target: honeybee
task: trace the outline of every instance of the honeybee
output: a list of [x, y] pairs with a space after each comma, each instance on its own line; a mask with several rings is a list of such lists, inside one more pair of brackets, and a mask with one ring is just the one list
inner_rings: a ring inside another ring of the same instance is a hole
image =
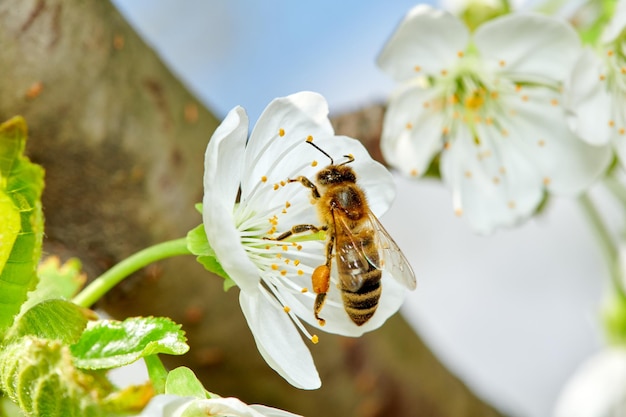
[[416, 289], [416, 280], [410, 264], [397, 245], [370, 209], [364, 191], [356, 184], [356, 174], [348, 165], [354, 161], [353, 155], [345, 155], [346, 161], [336, 165], [331, 156], [311, 141], [306, 141], [330, 159], [330, 164], [318, 172], [314, 182], [303, 176], [287, 180], [291, 182], [297, 182], [310, 189], [323, 225], [299, 224], [278, 236], [275, 240], [282, 240], [299, 233], [325, 231], [327, 236], [326, 249], [326, 263], [316, 267], [312, 274], [312, 286], [316, 296], [314, 303], [314, 314], [320, 325], [324, 325], [325, 321], [320, 314], [330, 287], [331, 265], [334, 256], [337, 263], [337, 271], [344, 308], [351, 320], [358, 326], [365, 324], [374, 314], [377, 308], [382, 291], [381, 284], [382, 273], [385, 269], [398, 281], [410, 289]]

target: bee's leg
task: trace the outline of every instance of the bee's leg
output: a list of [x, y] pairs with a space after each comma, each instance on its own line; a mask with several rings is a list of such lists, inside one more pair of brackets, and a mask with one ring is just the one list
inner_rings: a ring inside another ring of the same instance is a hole
[[303, 176], [298, 176], [297, 178], [293, 179], [289, 179], [288, 182], [299, 182], [304, 186], [311, 189], [312, 195], [314, 199], [319, 199], [321, 196], [315, 184], [308, 179], [307, 177]]
[[333, 250], [335, 237], [331, 232], [327, 246], [326, 263], [317, 267], [312, 274], [312, 282], [313, 290], [316, 294], [314, 305], [314, 314], [320, 325], [325, 325], [325, 320], [318, 316], [324, 304], [330, 285], [330, 275]]
[[[328, 226], [324, 225], [325, 226], [317, 226], [310, 224], [301, 224], [297, 225], [294, 225], [291, 229], [284, 232], [280, 235], [272, 240], [276, 240], [278, 241], [283, 240], [293, 235], [311, 231], [315, 233], [328, 230]], [[269, 237], [265, 239], [270, 239]]]

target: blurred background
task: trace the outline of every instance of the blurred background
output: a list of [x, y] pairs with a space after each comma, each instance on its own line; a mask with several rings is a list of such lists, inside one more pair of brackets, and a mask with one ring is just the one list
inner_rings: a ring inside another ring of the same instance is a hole
[[[446, 365], [484, 399], [514, 416], [544, 417], [550, 414], [561, 387], [579, 364], [601, 346], [602, 340], [598, 317], [608, 276], [601, 255], [576, 201], [555, 198], [542, 215], [519, 228], [500, 231], [490, 236], [475, 236], [461, 218], [454, 216], [450, 196], [440, 183], [425, 180], [414, 182], [397, 176], [398, 195], [393, 208], [381, 219], [409, 258], [418, 277], [418, 288], [407, 300], [402, 313]], [[248, 0], [210, 1], [114, 0], [120, 11], [180, 78], [221, 119], [235, 104], [245, 106], [253, 123], [271, 99], [303, 90], [317, 91], [327, 97], [332, 115], [348, 112], [373, 103], [384, 103], [394, 84], [375, 65], [376, 56], [402, 17], [417, 2], [402, 0], [390, 2], [359, 0], [301, 2], [282, 0], [259, 2]]]

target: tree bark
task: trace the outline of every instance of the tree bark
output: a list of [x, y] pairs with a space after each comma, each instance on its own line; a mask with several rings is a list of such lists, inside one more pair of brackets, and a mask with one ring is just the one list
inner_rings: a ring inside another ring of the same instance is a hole
[[[203, 152], [218, 120], [176, 79], [131, 28], [109, 2], [77, 0], [0, 0], [0, 120], [19, 114], [25, 116], [30, 132], [27, 151], [32, 160], [46, 168], [46, 187], [43, 200], [46, 223], [45, 252], [80, 258], [88, 275], [92, 278], [139, 249], [165, 240], [180, 237], [202, 221], [193, 206], [202, 199]], [[298, 391], [279, 378], [261, 359], [240, 309], [236, 289], [223, 293], [222, 280], [206, 272], [191, 256], [162, 261], [141, 271], [107, 296], [101, 306], [117, 318], [136, 315], [165, 315], [184, 325], [192, 350], [183, 357], [167, 359], [170, 366], [186, 364], [200, 376], [208, 389], [224, 396], [236, 396], [249, 403], [263, 403], [310, 416], [501, 416], [499, 412], [479, 399], [443, 367], [398, 314], [380, 329], [356, 340], [320, 333], [320, 344], [311, 347], [324, 385], [319, 391]], [[339, 132], [364, 138], [375, 156], [383, 107], [374, 106], [357, 114], [334, 119]]]

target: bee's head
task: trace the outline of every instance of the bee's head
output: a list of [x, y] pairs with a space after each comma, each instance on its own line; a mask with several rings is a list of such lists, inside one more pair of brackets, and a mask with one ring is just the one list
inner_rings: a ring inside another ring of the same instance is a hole
[[356, 183], [356, 175], [352, 169], [346, 165], [354, 161], [354, 158], [351, 154], [347, 155], [343, 155], [348, 159], [343, 163], [335, 165], [333, 158], [326, 152], [311, 141], [307, 141], [307, 142], [329, 158], [332, 163], [317, 173], [317, 182], [321, 185], [327, 185], [345, 182]]
[[354, 183], [356, 182], [356, 176], [353, 170], [349, 167], [343, 164], [341, 165], [330, 165], [318, 172], [317, 177], [317, 182], [321, 185], [328, 185], [341, 183], [345, 182]]

